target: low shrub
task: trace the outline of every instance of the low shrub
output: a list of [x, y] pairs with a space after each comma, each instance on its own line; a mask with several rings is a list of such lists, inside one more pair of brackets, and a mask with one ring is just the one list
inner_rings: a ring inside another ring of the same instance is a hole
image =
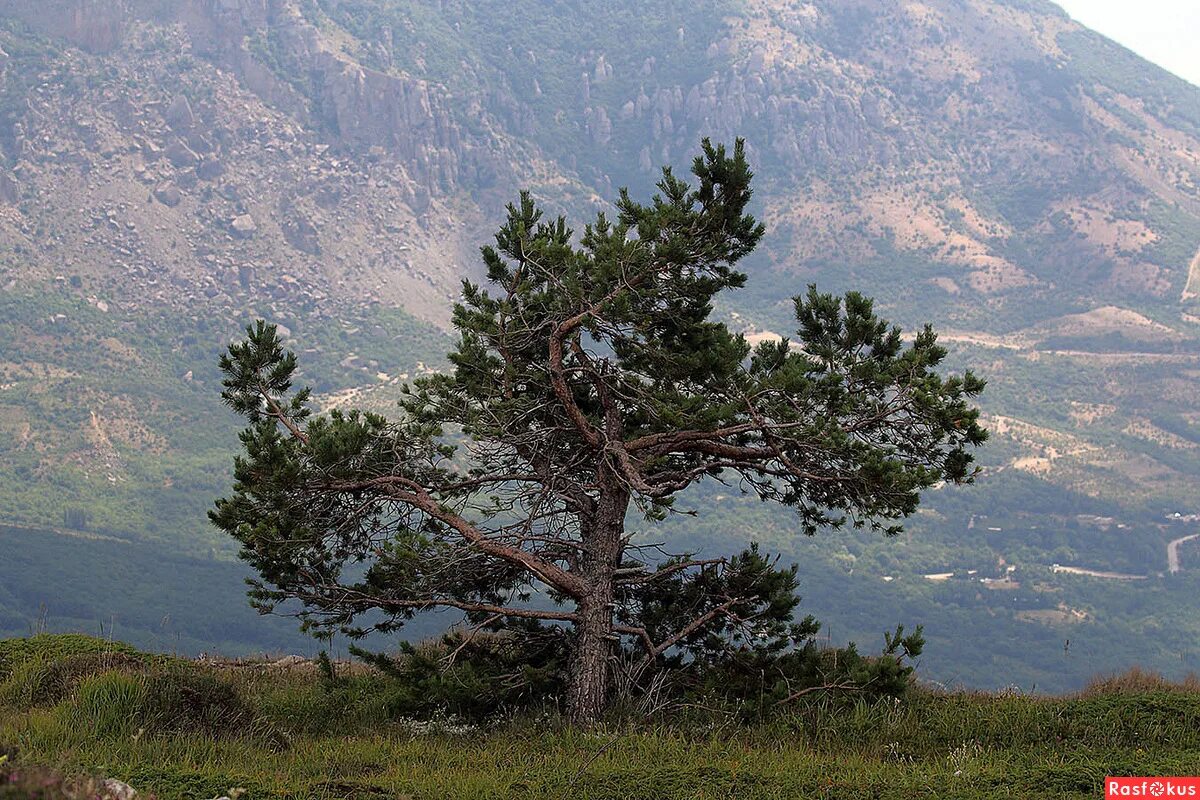
[[114, 672], [108, 672], [85, 678], [76, 689], [71, 698], [58, 707], [58, 713], [62, 715], [64, 722], [74, 730], [91, 732], [94, 736], [104, 738], [131, 735], [138, 731], [146, 699], [146, 685], [144, 676]]
[[31, 637], [0, 640], [0, 679], [5, 679], [20, 665], [32, 660], [39, 660], [46, 663], [54, 663], [75, 657], [88, 656], [118, 655], [140, 660], [149, 658], [128, 645], [79, 634], [41, 634]]
[[196, 671], [175, 669], [158, 672], [134, 672], [108, 671], [83, 678], [73, 692], [57, 706], [56, 712], [70, 729], [90, 731], [99, 737], [118, 737], [137, 734], [194, 736], [205, 739], [237, 738], [247, 736], [266, 737], [276, 744], [280, 740], [259, 718], [232, 685], [215, 676]]
[[811, 639], [802, 646], [783, 651], [760, 648], [746, 648], [702, 664], [681, 665], [685, 692], [695, 697], [720, 698], [758, 717], [817, 694], [869, 702], [885, 698], [899, 698], [908, 693], [914, 682], [913, 660], [922, 652], [924, 641], [921, 629], [906, 636], [902, 625], [892, 634], [885, 634], [885, 648], [879, 655], [863, 656], [853, 643], [844, 648], [821, 648]]
[[145, 663], [140, 657], [117, 651], [82, 653], [66, 656], [58, 660], [47, 660], [45, 656], [37, 655], [22, 661], [14, 667], [7, 678], [0, 683], [0, 703], [18, 709], [56, 705], [69, 695], [85, 678], [110, 671], [137, 672], [145, 669]]
[[387, 690], [387, 708], [392, 717], [429, 718], [445, 714], [476, 721], [546, 705], [555, 705], [565, 690], [565, 670], [566, 638], [559, 629], [531, 627], [520, 636], [498, 633], [452, 634], [418, 645], [403, 644], [400, 656], [395, 658], [354, 649], [355, 654], [393, 679]]
[[1175, 682], [1168, 680], [1160, 673], [1135, 666], [1122, 673], [1095, 677], [1089, 682], [1081, 693], [1081, 697], [1090, 697], [1099, 695], [1129, 693], [1139, 693], [1163, 691], [1172, 691], [1200, 693], [1200, 676], [1189, 674], [1183, 681]]
[[211, 675], [198, 672], [182, 670], [151, 674], [144, 679], [144, 696], [139, 712], [140, 723], [150, 732], [198, 734], [208, 737], [234, 736], [251, 732], [257, 727], [255, 715], [232, 685]]

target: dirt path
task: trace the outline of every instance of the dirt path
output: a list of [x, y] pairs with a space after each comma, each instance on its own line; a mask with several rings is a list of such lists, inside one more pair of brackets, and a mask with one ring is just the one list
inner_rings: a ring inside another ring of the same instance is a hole
[[1189, 266], [1188, 277], [1181, 297], [1181, 301], [1185, 301], [1200, 296], [1200, 249], [1196, 254]]
[[1180, 557], [1179, 552], [1181, 545], [1188, 541], [1195, 539], [1200, 538], [1200, 533], [1196, 533], [1176, 539], [1170, 542], [1167, 547], [1168, 563], [1168, 568], [1170, 573], [1177, 573], [1181, 570]]
[[17, 522], [8, 521], [0, 519], [0, 528], [7, 528], [32, 533], [46, 533], [80, 539], [114, 542], [125, 544], [133, 544], [131, 540], [95, 532], [65, 529], [43, 524], [35, 525]]
[[1149, 577], [1145, 575], [1137, 575], [1105, 571], [1101, 571], [1055, 564], [1051, 568], [1054, 573], [1061, 573], [1099, 578], [1111, 580], [1128, 581], [1146, 580]]

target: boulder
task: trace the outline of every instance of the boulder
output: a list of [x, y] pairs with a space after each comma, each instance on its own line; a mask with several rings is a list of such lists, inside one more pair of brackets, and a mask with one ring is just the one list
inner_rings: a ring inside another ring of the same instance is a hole
[[202, 180], [209, 181], [214, 180], [224, 175], [226, 171], [224, 164], [216, 158], [212, 157], [206, 157], [196, 168], [196, 174]]
[[196, 120], [189, 101], [185, 96], [178, 96], [170, 105], [165, 114], [165, 119], [172, 129], [179, 131], [188, 131], [195, 125]]
[[291, 246], [300, 251], [312, 255], [319, 255], [321, 251], [317, 228], [311, 221], [298, 211], [292, 210], [289, 215], [282, 221], [282, 228], [285, 239]]
[[181, 141], [176, 141], [169, 146], [166, 151], [166, 155], [169, 160], [175, 167], [183, 169], [196, 166], [200, 160], [199, 156], [189, 147]]
[[104, 793], [100, 796], [105, 800], [135, 800], [138, 794], [135, 789], [121, 781], [110, 778], [105, 780], [102, 787]]
[[173, 183], [169, 182], [158, 185], [154, 191], [154, 197], [164, 205], [172, 208], [176, 207], [181, 203], [182, 195], [180, 188]]
[[236, 217], [231, 221], [230, 226], [231, 231], [238, 237], [244, 239], [252, 238], [257, 232], [258, 228], [256, 222], [250, 214], [243, 214]]

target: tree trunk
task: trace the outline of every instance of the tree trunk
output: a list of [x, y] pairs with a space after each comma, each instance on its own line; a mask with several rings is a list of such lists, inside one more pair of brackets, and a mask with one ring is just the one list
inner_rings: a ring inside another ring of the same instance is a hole
[[575, 624], [576, 640], [569, 677], [568, 698], [568, 711], [571, 719], [575, 722], [587, 724], [598, 720], [607, 707], [609, 683], [609, 660], [612, 643], [612, 610], [608, 603], [592, 602], [593, 598], [589, 598], [589, 602], [579, 605], [579, 622]]
[[586, 724], [597, 721], [608, 707], [610, 659], [615, 639], [613, 629], [615, 577], [622, 558], [625, 517], [628, 509], [629, 495], [608, 475], [602, 475], [601, 481], [609, 490], [602, 490], [597, 513], [591, 524], [584, 527], [584, 569], [588, 590], [577, 606], [578, 621], [575, 625], [576, 640], [569, 673], [568, 698], [568, 712], [573, 721]]

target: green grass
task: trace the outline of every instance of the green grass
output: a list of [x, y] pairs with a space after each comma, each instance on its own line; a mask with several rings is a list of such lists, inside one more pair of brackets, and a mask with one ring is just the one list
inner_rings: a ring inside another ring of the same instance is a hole
[[[675, 709], [652, 719], [615, 718], [588, 731], [566, 725], [553, 710], [474, 726], [447, 721], [415, 722], [388, 713], [389, 679], [357, 669], [330, 686], [313, 670], [277, 671], [261, 665], [220, 671], [172, 662], [144, 663], [82, 673], [62, 697], [36, 702], [0, 699], [0, 752], [15, 749], [14, 763], [24, 770], [38, 764], [67, 773], [112, 776], [163, 799], [218, 796], [240, 788], [251, 798], [582, 798], [667, 800], [675, 798], [1097, 797], [1106, 774], [1192, 774], [1200, 762], [1200, 691], [1137, 674], [1071, 697], [1041, 698], [1011, 694], [941, 693], [920, 689], [900, 701], [870, 703], [819, 699], [778, 716], [748, 724], [704, 708]], [[95, 640], [45, 637], [33, 649], [62, 659], [97, 652]], [[29, 644], [3, 642], [0, 652], [29, 652]]]

